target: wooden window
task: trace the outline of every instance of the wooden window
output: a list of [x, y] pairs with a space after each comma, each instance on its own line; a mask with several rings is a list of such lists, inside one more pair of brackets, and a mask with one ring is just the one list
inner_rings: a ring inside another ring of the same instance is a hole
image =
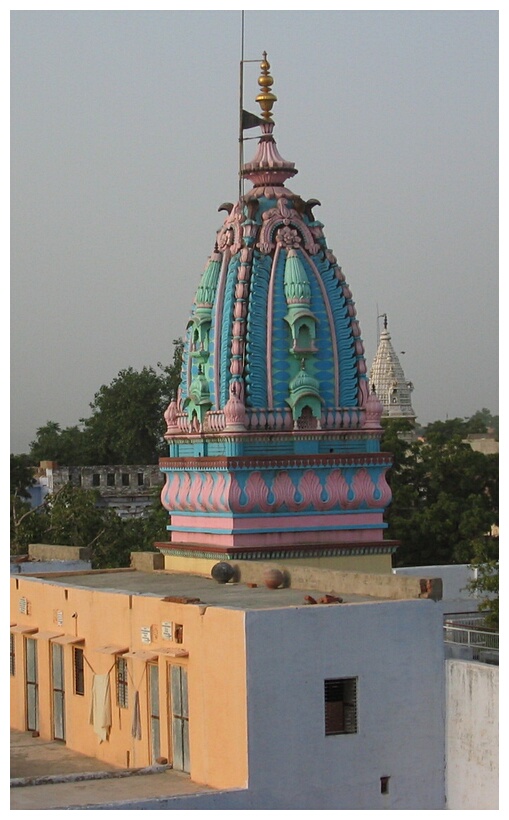
[[325, 735], [333, 735], [357, 732], [357, 678], [328, 679], [324, 683], [325, 717]]
[[73, 664], [74, 686], [74, 693], [77, 695], [85, 695], [84, 676], [84, 649], [77, 647], [73, 647]]
[[118, 706], [122, 708], [128, 708], [128, 677], [127, 660], [121, 657], [116, 657], [116, 701]]
[[92, 476], [92, 485], [95, 487], [99, 487], [100, 485], [100, 474], [96, 473], [95, 472]]
[[113, 473], [107, 473], [107, 486], [114, 487], [115, 485], [115, 474]]
[[122, 473], [122, 486], [127, 487], [131, 486], [130, 485], [130, 477], [129, 473]]
[[143, 486], [145, 482], [143, 473], [138, 473], [137, 480], [138, 478], [138, 486]]

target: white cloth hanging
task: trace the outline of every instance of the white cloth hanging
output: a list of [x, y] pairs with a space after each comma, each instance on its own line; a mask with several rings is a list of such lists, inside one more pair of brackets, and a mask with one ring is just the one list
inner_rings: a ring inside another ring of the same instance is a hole
[[91, 701], [90, 722], [94, 728], [95, 733], [99, 736], [100, 742], [107, 741], [112, 722], [111, 698], [110, 687], [110, 679], [109, 674], [97, 675], [93, 676]]

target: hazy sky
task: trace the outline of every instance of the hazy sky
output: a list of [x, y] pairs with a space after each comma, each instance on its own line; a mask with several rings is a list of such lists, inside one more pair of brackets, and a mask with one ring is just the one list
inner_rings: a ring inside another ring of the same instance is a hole
[[[184, 333], [194, 294], [224, 215], [217, 212], [220, 203], [237, 199], [239, 75], [241, 11], [13, 11], [11, 24], [11, 452], [24, 452], [47, 419], [70, 427], [89, 414], [95, 392], [123, 369], [171, 361], [173, 339]], [[498, 15], [496, 11], [245, 11], [245, 59], [258, 60], [266, 49], [278, 101], [274, 107], [275, 135], [281, 156], [295, 163], [300, 173], [288, 184], [293, 191], [323, 204], [314, 211], [352, 289], [370, 367], [377, 345], [377, 312], [387, 312], [393, 341], [408, 379], [414, 383], [413, 406], [421, 423], [474, 413], [483, 407], [498, 413]], [[244, 107], [256, 112], [258, 64], [245, 67]], [[245, 160], [252, 159], [257, 141], [245, 142]]]

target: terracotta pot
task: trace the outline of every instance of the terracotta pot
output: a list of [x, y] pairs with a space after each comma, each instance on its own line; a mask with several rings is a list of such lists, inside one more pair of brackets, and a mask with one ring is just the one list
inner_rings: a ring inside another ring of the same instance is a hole
[[266, 586], [270, 589], [277, 589], [283, 585], [284, 578], [283, 573], [279, 570], [275, 568], [271, 569], [264, 570], [264, 582]]

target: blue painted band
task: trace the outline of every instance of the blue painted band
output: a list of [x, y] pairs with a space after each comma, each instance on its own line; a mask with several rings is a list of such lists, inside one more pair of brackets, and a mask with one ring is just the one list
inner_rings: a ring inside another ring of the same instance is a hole
[[[185, 527], [180, 527], [171, 525], [167, 529], [171, 532], [193, 532], [205, 534], [229, 535], [232, 534], [238, 535], [251, 534], [266, 534], [270, 532], [275, 533], [294, 533], [296, 528], [288, 527], [274, 527], [270, 529], [253, 528], [249, 528], [238, 530], [234, 530], [230, 528]], [[385, 529], [388, 525], [382, 522], [378, 524], [341, 526], [334, 525], [328, 526], [321, 526], [319, 530], [315, 527], [298, 527], [299, 532], [347, 531], [354, 530], [374, 530]]]

